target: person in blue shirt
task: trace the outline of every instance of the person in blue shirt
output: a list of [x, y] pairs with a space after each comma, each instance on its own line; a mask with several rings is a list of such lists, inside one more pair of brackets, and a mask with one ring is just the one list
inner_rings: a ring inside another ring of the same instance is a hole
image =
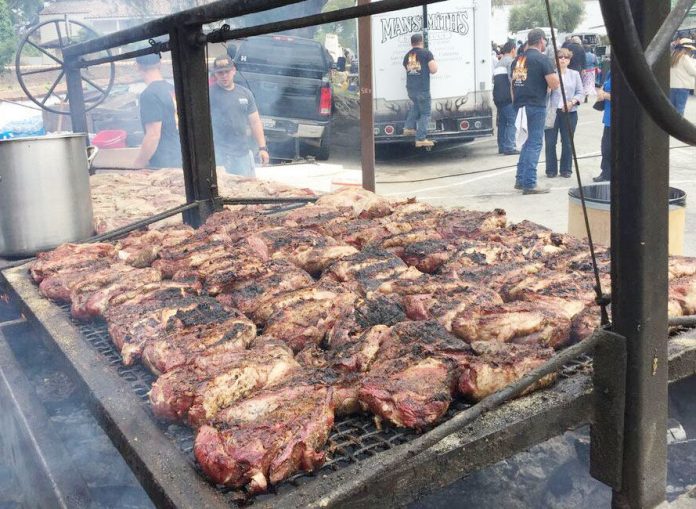
[[604, 128], [601, 141], [601, 161], [600, 165], [601, 171], [600, 175], [592, 179], [596, 182], [610, 181], [611, 177], [611, 74], [609, 72], [602, 88], [598, 93], [597, 98], [599, 101], [604, 100], [603, 120]]

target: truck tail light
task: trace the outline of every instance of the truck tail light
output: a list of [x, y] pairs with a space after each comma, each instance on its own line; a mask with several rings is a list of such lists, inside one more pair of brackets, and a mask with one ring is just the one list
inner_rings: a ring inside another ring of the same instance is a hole
[[321, 90], [320, 100], [319, 107], [319, 115], [331, 115], [331, 103], [332, 95], [330, 87], [322, 87]]
[[387, 125], [384, 129], [385, 134], [389, 135], [393, 135], [395, 131], [395, 128], [391, 125]]
[[468, 130], [470, 126], [468, 121], [466, 120], [462, 120], [459, 124], [460, 130]]

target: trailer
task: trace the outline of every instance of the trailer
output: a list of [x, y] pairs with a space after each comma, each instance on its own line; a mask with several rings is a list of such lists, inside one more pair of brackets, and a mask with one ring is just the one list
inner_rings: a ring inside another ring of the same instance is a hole
[[432, 51], [439, 66], [438, 74], [431, 76], [432, 115], [428, 130], [428, 139], [466, 141], [493, 134], [492, 87], [492, 60], [489, 31], [491, 12], [490, 0], [449, 0], [422, 7], [415, 7], [372, 16], [372, 26], [374, 113], [375, 144], [411, 141], [411, 137], [403, 135], [404, 124], [411, 104], [406, 91], [406, 77], [402, 62], [405, 54], [411, 47], [410, 38], [413, 33], [425, 32], [428, 50]]

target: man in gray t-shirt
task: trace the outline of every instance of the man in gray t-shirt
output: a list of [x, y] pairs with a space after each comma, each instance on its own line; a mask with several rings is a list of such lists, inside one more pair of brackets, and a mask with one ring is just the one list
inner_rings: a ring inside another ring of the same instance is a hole
[[215, 59], [213, 66], [215, 82], [210, 88], [210, 105], [214, 140], [216, 163], [225, 167], [226, 172], [246, 176], [255, 176], [253, 153], [250, 146], [250, 134], [258, 146], [259, 159], [264, 165], [270, 162], [262, 124], [252, 92], [248, 89], [233, 82], [236, 71], [234, 63], [227, 55]]

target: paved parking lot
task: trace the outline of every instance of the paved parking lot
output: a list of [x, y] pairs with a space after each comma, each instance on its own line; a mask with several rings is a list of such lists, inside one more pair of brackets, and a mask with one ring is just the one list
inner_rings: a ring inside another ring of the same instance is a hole
[[[394, 198], [404, 198], [414, 196], [423, 201], [442, 206], [488, 210], [498, 207], [506, 210], [510, 221], [532, 220], [560, 232], [566, 232], [568, 223], [568, 189], [578, 186], [575, 175], [570, 179], [547, 179], [544, 173], [543, 154], [538, 168], [539, 184], [551, 188], [551, 193], [544, 195], [524, 195], [513, 189], [517, 157], [498, 155], [495, 138], [482, 138], [466, 144], [440, 144], [430, 152], [408, 146], [400, 146], [387, 151], [380, 150], [377, 162], [377, 193]], [[670, 153], [670, 184], [687, 192], [687, 211], [684, 254], [696, 257], [696, 147], [688, 147], [673, 138]], [[576, 147], [579, 160], [581, 177], [584, 185], [591, 184], [593, 177], [599, 174], [599, 153], [602, 130], [601, 113], [592, 109], [590, 104], [581, 105], [576, 136]], [[334, 141], [335, 147], [329, 162], [341, 164], [348, 168], [360, 169], [359, 143], [356, 136], [338, 136]], [[691, 97], [687, 106], [686, 117], [696, 122], [696, 97]]]

